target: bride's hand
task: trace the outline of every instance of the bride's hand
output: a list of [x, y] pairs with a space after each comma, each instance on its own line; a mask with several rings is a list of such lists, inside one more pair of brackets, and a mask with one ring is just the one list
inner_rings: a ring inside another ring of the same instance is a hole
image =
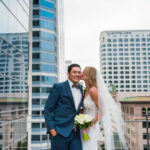
[[82, 129], [83, 134], [85, 134], [89, 132], [90, 128], [89, 126], [88, 128], [84, 129]]
[[97, 123], [98, 119], [96, 118], [94, 119], [93, 120], [91, 124], [91, 126], [92, 126]]

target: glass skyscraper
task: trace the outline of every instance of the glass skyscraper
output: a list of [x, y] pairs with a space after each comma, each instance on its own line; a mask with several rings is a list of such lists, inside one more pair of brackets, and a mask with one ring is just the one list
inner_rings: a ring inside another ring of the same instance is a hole
[[29, 131], [28, 142], [28, 148], [35, 150], [39, 149], [48, 150], [48, 137], [46, 134], [46, 129], [44, 117], [44, 106], [49, 94], [49, 92], [53, 84], [58, 81], [62, 81], [64, 79], [65, 73], [64, 74], [65, 68], [63, 42], [63, 0], [33, 0], [30, 9], [30, 26], [29, 39], [30, 43], [29, 60], [29, 64], [33, 64], [29, 66], [29, 122], [32, 122], [28, 127]]
[[[0, 93], [28, 93], [28, 84], [27, 80], [28, 74], [28, 54], [29, 50], [28, 43], [28, 34], [26, 33], [3, 33], [5, 34], [0, 34], [0, 50], [1, 48], [0, 55], [0, 63], [1, 61], [0, 68], [1, 77], [0, 80], [1, 81], [0, 88]], [[19, 81], [15, 81], [15, 78], [19, 79], [17, 80]]]
[[27, 126], [28, 96], [28, 79], [27, 81], [28, 73], [28, 58], [29, 46], [28, 42], [29, 20], [29, 1], [27, 0], [20, 1], [16, 0], [1, 0], [0, 3], [0, 61], [0, 149], [9, 150], [7, 149], [15, 150], [18, 146], [19, 143], [27, 144], [27, 129], [26, 124]]
[[[0, 149], [6, 148], [14, 150], [17, 146], [17, 142], [15, 140], [27, 146], [29, 150], [40, 149], [47, 150], [51, 147], [46, 134], [46, 129], [43, 115], [44, 106], [49, 94], [49, 92], [53, 84], [58, 81], [63, 81], [65, 76], [65, 70], [63, 36], [63, 0], [6, 0], [0, 0], [0, 17], [1, 21], [0, 26], [0, 103], [2, 107], [0, 110]], [[7, 124], [7, 141], [6, 143], [5, 132], [6, 127], [3, 123], [5, 121]], [[7, 123], [8, 118], [12, 120]], [[28, 110], [28, 120], [26, 119]], [[5, 115], [9, 118], [1, 117]], [[11, 121], [15, 119], [15, 123]], [[6, 111], [7, 108], [10, 111]], [[28, 136], [28, 142], [26, 141]]]
[[100, 66], [101, 72], [106, 83], [107, 84], [113, 84], [115, 85], [118, 92], [141, 92], [146, 91], [144, 92], [150, 91], [150, 30], [135, 30], [131, 31], [106, 31], [101, 33], [100, 38]]

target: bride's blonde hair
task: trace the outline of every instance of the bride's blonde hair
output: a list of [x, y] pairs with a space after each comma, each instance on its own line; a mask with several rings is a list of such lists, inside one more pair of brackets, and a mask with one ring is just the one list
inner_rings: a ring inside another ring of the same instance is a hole
[[94, 87], [92, 86], [97, 87], [96, 73], [96, 68], [91, 66], [87, 66], [86, 68], [85, 66], [84, 73], [86, 75], [86, 79], [89, 85], [89, 88]]

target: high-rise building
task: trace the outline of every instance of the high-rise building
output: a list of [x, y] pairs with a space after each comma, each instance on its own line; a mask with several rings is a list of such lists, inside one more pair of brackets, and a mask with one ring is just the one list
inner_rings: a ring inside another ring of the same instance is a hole
[[[48, 142], [47, 143], [48, 137], [46, 134], [46, 130], [43, 113], [45, 103], [49, 94], [49, 92], [54, 82], [63, 81], [65, 77], [64, 45], [63, 30], [63, 0], [25, 0], [21, 1], [15, 0], [14, 1], [8, 0], [7, 1], [1, 0], [0, 3], [0, 11], [1, 9], [0, 17], [1, 21], [0, 28], [0, 100], [1, 104], [5, 105], [5, 109], [11, 109], [9, 113], [8, 113], [3, 109], [0, 109], [0, 115], [6, 113], [13, 116], [12, 119], [23, 113], [27, 113], [27, 100], [28, 104], [29, 112], [27, 126], [28, 124], [28, 135], [23, 124], [23, 132], [24, 130], [26, 135], [24, 139], [28, 136], [28, 149], [41, 149], [45, 150], [49, 149]], [[15, 135], [16, 132], [13, 132], [13, 124], [10, 124], [11, 135], [7, 135], [12, 138], [10, 141], [14, 142], [14, 137], [20, 134]], [[17, 144], [12, 146], [11, 144], [7, 146], [10, 150], [13, 147], [15, 150]], [[3, 139], [5, 133], [0, 131], [0, 138]], [[0, 149], [2, 149], [4, 145], [0, 144]], [[19, 131], [22, 129], [17, 126]], [[1, 121], [1, 126], [4, 126]], [[26, 121], [26, 114], [24, 119]], [[29, 52], [28, 49], [28, 45], [29, 47]], [[8, 122], [7, 118], [5, 118]]]
[[[26, 33], [3, 33], [5, 34], [0, 34], [0, 63], [1, 61], [0, 68], [0, 72], [1, 76], [0, 81], [0, 93], [4, 93], [3, 94], [7, 93], [11, 94], [12, 93], [27, 93], [28, 91], [27, 76], [28, 78], [28, 54], [29, 50], [28, 43], [28, 34]], [[15, 80], [16, 77], [18, 81]], [[14, 77], [14, 81], [13, 79]]]
[[18, 148], [19, 143], [27, 143], [27, 130], [26, 125], [27, 115], [28, 107], [27, 109], [28, 101], [28, 84], [27, 80], [28, 72], [28, 37], [29, 15], [29, 1], [27, 0], [22, 1], [14, 0], [0, 0], [0, 11], [1, 9], [0, 18], [1, 21], [0, 26], [0, 149], [4, 149], [6, 150], [10, 149], [14, 150]]
[[29, 66], [29, 117], [29, 121], [32, 124], [28, 126], [29, 131], [28, 134], [28, 149], [35, 150], [39, 149], [48, 150], [48, 135], [46, 135], [46, 129], [44, 117], [44, 106], [49, 94], [50, 89], [55, 82], [64, 80], [65, 74], [64, 50], [63, 47], [63, 0], [33, 0], [30, 6], [30, 26], [29, 39], [30, 43], [29, 58], [29, 64], [33, 64]]
[[100, 38], [100, 69], [104, 79], [107, 85], [112, 84], [116, 85], [116, 91], [119, 92], [131, 92], [150, 91], [150, 30], [135, 30], [131, 31], [105, 31], [101, 33]]
[[26, 33], [2, 33], [4, 34], [0, 34], [0, 63], [1, 61], [0, 68], [0, 107], [1, 105], [0, 112], [0, 121], [1, 125], [0, 132], [1, 136], [0, 141], [1, 148], [5, 149], [9, 149], [10, 148], [13, 150], [17, 147], [18, 142], [26, 142], [27, 140], [27, 127], [26, 129], [27, 123], [27, 105], [28, 99], [27, 101], [28, 85], [27, 79], [28, 75], [28, 54], [29, 50], [28, 43], [28, 34]]

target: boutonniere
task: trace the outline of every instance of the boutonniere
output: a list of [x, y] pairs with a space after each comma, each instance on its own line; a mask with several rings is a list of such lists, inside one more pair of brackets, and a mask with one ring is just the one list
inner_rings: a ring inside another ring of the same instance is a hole
[[86, 88], [87, 87], [82, 86], [82, 92], [84, 93]]

